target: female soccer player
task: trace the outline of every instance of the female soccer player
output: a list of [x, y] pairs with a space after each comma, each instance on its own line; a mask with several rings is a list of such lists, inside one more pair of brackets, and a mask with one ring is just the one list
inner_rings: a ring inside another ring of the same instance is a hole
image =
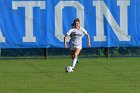
[[90, 41], [90, 37], [86, 30], [83, 28], [79, 26], [80, 22], [81, 21], [77, 18], [76, 18], [73, 23], [72, 26], [72, 27], [67, 33], [64, 38], [64, 46], [67, 50], [68, 47], [66, 41], [69, 36], [71, 37], [70, 42], [69, 40], [70, 48], [70, 53], [72, 60], [72, 68], [74, 69], [75, 66], [78, 60], [78, 56], [80, 52], [82, 49], [82, 39], [84, 35], [86, 35], [88, 39], [88, 46], [90, 47], [91, 46]]

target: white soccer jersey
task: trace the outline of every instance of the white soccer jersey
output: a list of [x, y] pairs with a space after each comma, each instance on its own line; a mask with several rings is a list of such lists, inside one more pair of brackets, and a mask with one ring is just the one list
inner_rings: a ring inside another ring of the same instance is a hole
[[75, 28], [70, 29], [67, 33], [67, 36], [68, 34], [71, 38], [70, 41], [70, 45], [77, 46], [82, 46], [82, 39], [85, 34], [87, 34], [87, 31], [83, 28], [81, 26], [79, 30]]

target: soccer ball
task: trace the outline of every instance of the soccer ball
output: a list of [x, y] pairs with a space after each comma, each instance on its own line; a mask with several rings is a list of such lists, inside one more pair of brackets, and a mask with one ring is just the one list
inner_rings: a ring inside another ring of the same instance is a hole
[[71, 66], [67, 66], [65, 69], [65, 71], [69, 73], [72, 72], [73, 72], [73, 70]]

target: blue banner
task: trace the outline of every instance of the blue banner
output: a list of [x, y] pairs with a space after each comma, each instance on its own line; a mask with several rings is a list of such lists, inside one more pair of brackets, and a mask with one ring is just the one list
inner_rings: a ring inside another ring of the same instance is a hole
[[[63, 40], [65, 35], [69, 30], [74, 19], [78, 17], [80, 20], [80, 26], [85, 28], [89, 34], [91, 39], [91, 43], [92, 47], [125, 47], [140, 46], [140, 0], [0, 0], [0, 7], [1, 5], [0, 12], [0, 48], [45, 48], [54, 47], [63, 48]], [[87, 47], [87, 40], [86, 35], [83, 39], [83, 47]]]

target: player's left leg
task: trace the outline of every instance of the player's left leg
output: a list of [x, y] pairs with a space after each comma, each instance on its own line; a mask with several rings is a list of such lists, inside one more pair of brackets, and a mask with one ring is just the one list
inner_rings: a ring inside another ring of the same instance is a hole
[[79, 63], [79, 57], [77, 55], [77, 63]]
[[[73, 62], [74, 58], [75, 50], [71, 50], [70, 53], [72, 60]], [[77, 63], [79, 63], [79, 59], [77, 55]]]
[[76, 48], [74, 55], [74, 58], [72, 64], [73, 70], [77, 62], [77, 58], [81, 50], [81, 48]]

